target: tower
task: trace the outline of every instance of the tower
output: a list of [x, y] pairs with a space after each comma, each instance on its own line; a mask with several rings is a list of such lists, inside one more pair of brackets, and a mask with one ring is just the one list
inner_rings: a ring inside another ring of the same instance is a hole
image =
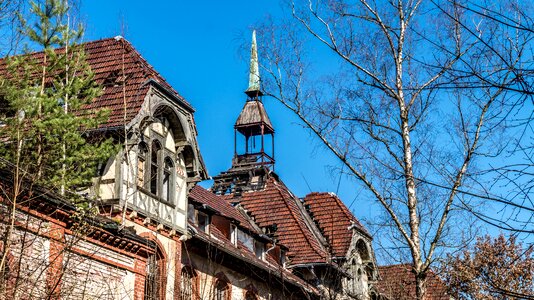
[[[255, 31], [253, 30], [252, 39], [249, 80], [249, 84], [246, 91], [247, 99], [243, 108], [234, 125], [235, 132], [234, 145], [234, 158], [233, 165], [239, 166], [254, 165], [261, 165], [270, 168], [274, 168], [274, 129], [263, 105], [262, 98], [263, 94], [260, 87], [260, 77], [258, 63], [257, 48]], [[238, 150], [238, 141], [237, 137], [238, 133], [244, 137], [244, 149]], [[271, 154], [269, 155], [266, 150], [266, 143], [265, 139], [267, 135], [271, 137]]]
[[262, 100], [263, 94], [261, 90], [256, 38], [256, 34], [254, 30], [252, 34], [252, 39], [248, 87], [245, 92], [247, 96], [246, 102], [237, 119], [234, 126], [234, 156], [232, 162], [232, 166], [229, 170], [214, 177], [214, 184], [213, 188], [216, 193], [221, 194], [256, 189], [263, 185], [264, 177], [274, 169], [274, 129], [265, 109]]

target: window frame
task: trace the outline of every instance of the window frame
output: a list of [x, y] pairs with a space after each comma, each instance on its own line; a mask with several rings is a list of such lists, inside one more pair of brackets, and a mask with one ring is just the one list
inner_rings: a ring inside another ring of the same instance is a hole
[[[175, 163], [172, 158], [164, 153], [163, 165], [161, 169], [162, 174], [161, 191], [161, 195], [159, 195], [163, 200], [164, 202], [173, 204], [175, 197], [175, 184], [176, 180]], [[167, 178], [167, 185], [164, 183]]]
[[264, 260], [265, 258], [265, 245], [264, 243], [257, 240], [254, 240], [254, 253], [257, 259]]
[[[164, 253], [160, 246], [156, 244], [156, 248], [154, 249], [154, 253], [149, 254], [147, 258], [146, 265], [146, 274], [144, 286], [144, 299], [149, 300], [158, 300], [165, 299], [166, 283], [166, 258]], [[152, 268], [155, 271], [151, 271]]]
[[[198, 228], [202, 231], [206, 233], [209, 233], [210, 217], [209, 215], [203, 212], [197, 210], [196, 213], [196, 224]], [[201, 222], [200, 224], [201, 217], [205, 220], [204, 224], [201, 228]]]
[[159, 139], [153, 139], [151, 143], [150, 152], [150, 158], [151, 159], [147, 160], [149, 167], [147, 168], [149, 176], [148, 185], [148, 189], [150, 193], [157, 196], [158, 194], [160, 183], [161, 177], [160, 173], [161, 165], [162, 147], [163, 148]]
[[[137, 186], [146, 189], [147, 180], [147, 162], [148, 152], [149, 148], [146, 142], [143, 141], [138, 144], [137, 159], [137, 167], [136, 182]], [[143, 172], [143, 174], [139, 174], [140, 167], [142, 168]]]
[[[163, 141], [163, 137], [158, 133], [151, 131], [150, 134], [149, 143], [142, 141], [138, 144], [138, 157], [137, 176], [139, 176], [139, 164], [141, 159], [144, 162], [142, 184], [140, 184], [140, 178], [136, 178], [136, 183], [137, 187], [147, 194], [157, 199], [158, 201], [170, 206], [174, 207], [176, 200], [176, 167], [177, 163], [176, 158], [176, 154], [164, 147]], [[168, 188], [164, 190], [164, 181], [167, 174], [168, 176]], [[141, 154], [141, 147], [145, 147], [146, 151]], [[166, 168], [167, 161], [169, 164], [169, 168]], [[164, 195], [165, 191], [168, 195]]]

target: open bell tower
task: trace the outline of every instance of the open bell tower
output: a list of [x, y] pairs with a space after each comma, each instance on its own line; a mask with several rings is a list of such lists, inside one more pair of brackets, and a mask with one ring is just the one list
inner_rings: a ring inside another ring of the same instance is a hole
[[252, 34], [252, 39], [248, 87], [245, 93], [247, 97], [245, 104], [238, 117], [234, 125], [234, 156], [232, 162], [232, 166], [229, 170], [214, 177], [214, 192], [221, 194], [251, 190], [261, 187], [264, 177], [269, 173], [274, 170], [274, 129], [265, 109], [262, 100], [263, 94], [261, 90], [256, 38], [256, 33], [254, 30]]
[[[235, 131], [234, 146], [234, 156], [233, 165], [237, 166], [258, 165], [265, 166], [268, 168], [274, 168], [274, 131], [273, 127], [262, 102], [262, 98], [263, 94], [260, 88], [260, 78], [257, 52], [256, 35], [254, 30], [252, 37], [251, 56], [250, 62], [249, 85], [245, 92], [248, 96], [245, 104], [234, 126]], [[238, 133], [244, 137], [244, 144], [240, 145], [243, 149], [239, 149], [238, 140]], [[266, 137], [270, 136], [270, 153], [267, 152]]]

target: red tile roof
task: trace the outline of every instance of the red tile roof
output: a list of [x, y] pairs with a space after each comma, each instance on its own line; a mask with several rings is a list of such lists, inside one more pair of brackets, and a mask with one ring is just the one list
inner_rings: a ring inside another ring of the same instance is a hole
[[304, 198], [304, 202], [312, 217], [317, 224], [321, 228], [323, 236], [327, 239], [334, 257], [344, 257], [349, 249], [352, 238], [352, 226], [356, 226], [363, 234], [370, 236], [366, 230], [336, 195], [332, 193], [318, 193], [314, 192], [309, 194]]
[[[379, 269], [380, 279], [377, 283], [377, 288], [381, 295], [386, 296], [388, 300], [408, 300], [415, 299], [415, 276], [412, 272], [412, 266], [409, 264], [398, 264], [400, 265], [381, 266]], [[436, 274], [431, 271], [427, 274], [426, 290], [427, 288], [426, 295], [428, 300], [449, 300], [450, 296], [447, 294], [447, 290], [444, 284]]]
[[193, 188], [189, 194], [190, 199], [195, 202], [205, 204], [219, 212], [222, 216], [238, 221], [241, 226], [253, 232], [260, 234], [261, 233], [256, 231], [249, 221], [244, 216], [221, 197], [216, 195], [209, 191], [198, 185]]
[[266, 183], [265, 189], [258, 191], [245, 192], [240, 196], [229, 196], [223, 197], [228, 201], [235, 202], [240, 202], [258, 225], [262, 227], [277, 225], [277, 230], [274, 237], [289, 248], [288, 256], [292, 265], [308, 263], [316, 263], [325, 262], [328, 255], [326, 251], [312, 231], [309, 224], [306, 221], [302, 211], [299, 206], [300, 199], [292, 195], [285, 185], [271, 176]]
[[[110, 115], [106, 124], [102, 124], [101, 127], [109, 127], [120, 126], [128, 123], [139, 111], [149, 87], [146, 83], [150, 80], [152, 80], [160, 85], [187, 107], [193, 109], [138, 52], [134, 48], [128, 41], [121, 37], [117, 37], [88, 42], [81, 45], [85, 48], [86, 60], [94, 73], [96, 82], [101, 85], [109, 78], [115, 76], [125, 77], [124, 91], [122, 81], [115, 86], [111, 85], [105, 86], [102, 95], [93, 101], [84, 108], [85, 111], [99, 110], [104, 108], [110, 110]], [[30, 54], [32, 58], [38, 61], [42, 60], [43, 56], [43, 51]], [[5, 69], [5, 60], [0, 58], [0, 72]], [[63, 49], [58, 49], [55, 51], [60, 51]]]

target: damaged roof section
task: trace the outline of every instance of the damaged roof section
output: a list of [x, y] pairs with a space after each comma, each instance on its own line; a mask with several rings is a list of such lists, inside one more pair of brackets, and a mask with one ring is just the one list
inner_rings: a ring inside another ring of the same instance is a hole
[[325, 262], [328, 256], [327, 251], [313, 231], [315, 226], [307, 220], [303, 212], [301, 200], [294, 196], [283, 183], [277, 180], [273, 176], [269, 176], [264, 189], [259, 191], [254, 191], [244, 192], [241, 196], [231, 195], [223, 197], [228, 201], [241, 204], [248, 212], [259, 226], [263, 228], [272, 227], [278, 228], [274, 233], [274, 237], [289, 248], [288, 256], [290, 259], [289, 265], [293, 265]]
[[[225, 253], [233, 258], [221, 260], [221, 263], [230, 263], [237, 259], [239, 266], [233, 266], [239, 269], [244, 267], [248, 264], [267, 272], [272, 275], [278, 276], [281, 281], [292, 284], [303, 288], [309, 293], [318, 295], [318, 290], [288, 270], [282, 267], [284, 263], [280, 258], [281, 251], [287, 251], [288, 248], [275, 239], [273, 239], [265, 234], [249, 215], [243, 210], [239, 208], [239, 203], [236, 208], [222, 198], [225, 196], [219, 196], [199, 186], [195, 186], [191, 191], [189, 195], [190, 204], [191, 204], [211, 216], [211, 221], [209, 226], [209, 230], [201, 230], [191, 219], [188, 225], [194, 229], [193, 239], [186, 241], [186, 246], [200, 253], [207, 250], [205, 247], [215, 247], [219, 253]], [[224, 225], [229, 225], [229, 223], [234, 224], [236, 230], [243, 230], [256, 240], [264, 243], [269, 248], [264, 248], [264, 258], [258, 257], [254, 250], [237, 238], [230, 235], [239, 233], [230, 231]], [[217, 218], [224, 218], [229, 222], [222, 222]], [[251, 269], [246, 269], [249, 273]]]

